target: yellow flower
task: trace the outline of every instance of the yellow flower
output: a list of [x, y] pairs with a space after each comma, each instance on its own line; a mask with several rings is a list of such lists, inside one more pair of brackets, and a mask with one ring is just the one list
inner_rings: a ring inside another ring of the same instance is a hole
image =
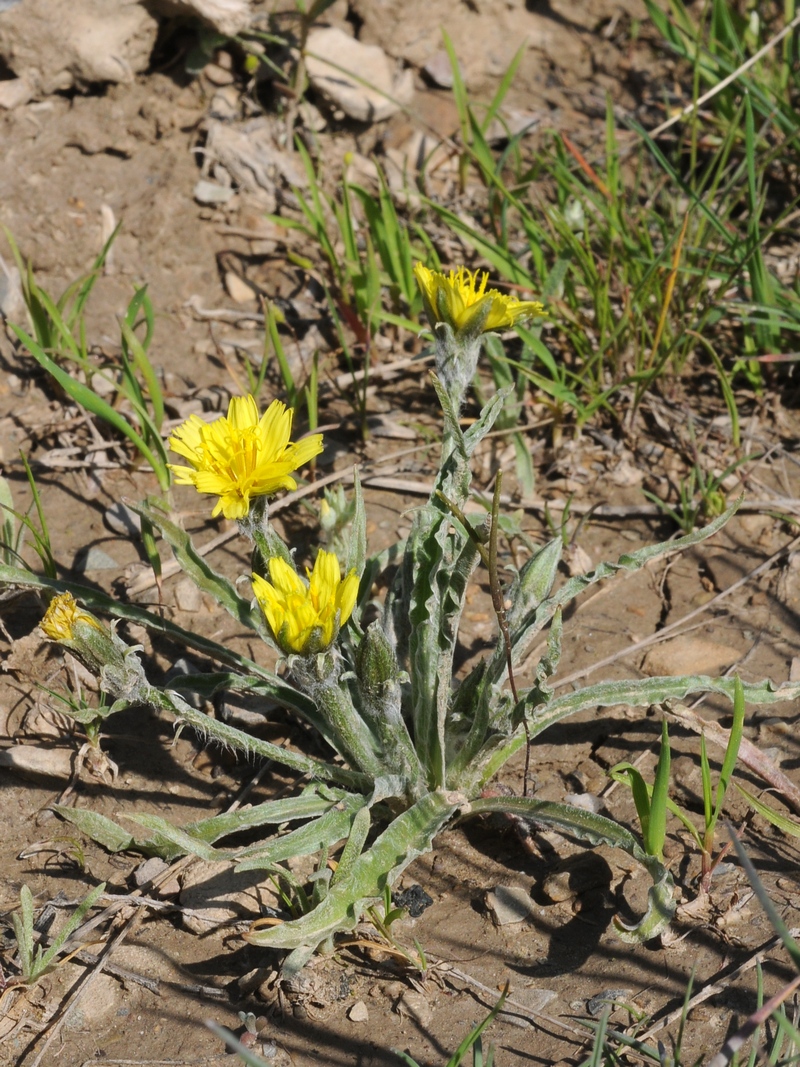
[[169, 440], [169, 448], [189, 460], [190, 466], [170, 465], [178, 484], [192, 484], [199, 492], [217, 495], [219, 499], [212, 513], [214, 517], [222, 513], [227, 519], [243, 519], [248, 515], [251, 498], [274, 494], [283, 489], [294, 490], [297, 484], [291, 474], [323, 450], [321, 434], [312, 435], [296, 443], [291, 442], [292, 412], [281, 402], [275, 399], [261, 417], [253, 396], [231, 398], [227, 416], [208, 424], [195, 414], [175, 430]]
[[471, 272], [462, 266], [446, 275], [442, 272], [432, 271], [419, 262], [414, 268], [415, 277], [422, 293], [426, 314], [432, 326], [440, 322], [448, 323], [456, 335], [466, 333], [480, 334], [513, 326], [521, 318], [541, 316], [546, 314], [542, 304], [535, 301], [523, 301], [493, 289], [486, 290], [489, 273], [477, 271]]
[[270, 582], [255, 573], [253, 577], [254, 592], [277, 643], [286, 654], [315, 654], [328, 648], [352, 613], [357, 599], [359, 578], [354, 569], [342, 580], [339, 562], [335, 554], [319, 550], [313, 571], [307, 570], [308, 585], [299, 577], [290, 565], [280, 558], [271, 558], [269, 562]]
[[88, 624], [97, 629], [102, 629], [101, 624], [91, 615], [80, 608], [72, 595], [68, 592], [64, 592], [53, 597], [46, 613], [40, 624], [40, 628], [49, 639], [61, 642], [73, 640], [75, 623], [82, 622]]

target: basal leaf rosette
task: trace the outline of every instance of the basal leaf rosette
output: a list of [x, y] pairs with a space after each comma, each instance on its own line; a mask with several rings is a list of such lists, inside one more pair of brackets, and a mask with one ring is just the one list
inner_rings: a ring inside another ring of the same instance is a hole
[[311, 435], [298, 442], [290, 441], [293, 413], [280, 400], [273, 401], [262, 416], [252, 395], [231, 398], [227, 415], [208, 423], [195, 414], [175, 430], [169, 440], [170, 449], [189, 461], [189, 466], [170, 464], [178, 485], [193, 485], [201, 493], [215, 495], [219, 498], [212, 513], [214, 518], [220, 514], [229, 519], [246, 520], [253, 499], [271, 496], [282, 490], [293, 490], [298, 486], [292, 474], [323, 450], [321, 434]]
[[254, 592], [277, 644], [286, 655], [310, 656], [324, 651], [329, 648], [352, 613], [356, 602], [359, 583], [359, 576], [352, 570], [343, 579], [339, 562], [335, 554], [320, 550], [312, 570], [307, 570], [307, 582], [302, 579], [289, 564], [276, 556], [269, 560], [269, 581], [257, 574], [252, 575]]

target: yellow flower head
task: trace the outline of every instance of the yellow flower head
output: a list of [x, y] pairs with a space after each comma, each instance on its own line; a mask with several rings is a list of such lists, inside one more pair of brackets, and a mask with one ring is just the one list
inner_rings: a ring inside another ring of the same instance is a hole
[[321, 434], [312, 435], [296, 443], [290, 441], [292, 414], [281, 401], [274, 400], [261, 417], [252, 395], [231, 398], [227, 415], [207, 424], [195, 414], [175, 430], [169, 440], [169, 448], [188, 460], [191, 466], [170, 465], [178, 484], [192, 484], [200, 492], [219, 496], [212, 514], [214, 518], [221, 513], [228, 519], [243, 519], [248, 515], [251, 498], [274, 494], [283, 489], [294, 490], [297, 484], [291, 474], [323, 450]]
[[470, 271], [462, 266], [446, 275], [442, 272], [432, 271], [419, 262], [413, 270], [422, 294], [426, 313], [432, 327], [441, 322], [447, 323], [456, 334], [479, 334], [510, 327], [522, 318], [542, 316], [546, 314], [542, 304], [535, 301], [523, 301], [494, 289], [487, 290], [488, 272]]
[[258, 575], [253, 575], [254, 592], [277, 643], [285, 654], [313, 654], [324, 651], [330, 646], [352, 613], [357, 599], [359, 578], [354, 569], [342, 580], [339, 562], [335, 554], [320, 550], [312, 571], [307, 569], [308, 584], [283, 560], [276, 557], [269, 560], [270, 582]]
[[72, 641], [74, 637], [74, 628], [76, 623], [83, 622], [97, 629], [102, 629], [101, 624], [91, 615], [80, 608], [72, 595], [68, 591], [54, 596], [40, 625], [41, 629], [48, 638], [54, 641]]

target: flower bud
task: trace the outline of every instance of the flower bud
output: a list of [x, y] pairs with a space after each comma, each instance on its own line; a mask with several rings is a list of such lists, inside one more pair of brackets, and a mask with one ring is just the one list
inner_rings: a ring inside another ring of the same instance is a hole
[[81, 608], [68, 591], [54, 596], [39, 626], [45, 636], [69, 649], [90, 671], [100, 678], [101, 688], [121, 700], [132, 703], [144, 700], [144, 694], [148, 688], [143, 669], [134, 649], [126, 645], [114, 632], [89, 613]]

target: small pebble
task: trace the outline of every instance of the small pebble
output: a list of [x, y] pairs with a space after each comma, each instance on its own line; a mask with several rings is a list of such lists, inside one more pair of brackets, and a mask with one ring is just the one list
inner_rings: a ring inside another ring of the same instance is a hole
[[203, 73], [208, 80], [213, 84], [219, 86], [223, 86], [231, 84], [234, 80], [234, 74], [217, 63], [208, 63], [203, 69]]
[[202, 594], [200, 590], [191, 578], [187, 577], [181, 580], [177, 585], [175, 591], [175, 598], [176, 604], [179, 610], [192, 613], [199, 611], [203, 605]]
[[591, 1016], [596, 1017], [601, 1015], [606, 1008], [613, 1007], [615, 1002], [624, 1002], [630, 995], [631, 989], [610, 989], [597, 994], [586, 1002], [586, 1009]]
[[221, 186], [216, 183], [201, 179], [196, 184], [193, 191], [194, 198], [199, 203], [205, 205], [223, 204], [228, 202], [235, 194], [235, 190], [230, 187]]
[[362, 1023], [369, 1021], [369, 1015], [367, 1007], [363, 1000], [358, 1000], [352, 1005], [347, 1014], [349, 1019], [353, 1022]]
[[453, 68], [448, 54], [443, 50], [438, 50], [426, 63], [423, 68], [424, 73], [436, 87], [448, 89], [453, 87], [454, 81]]
[[134, 872], [134, 882], [138, 888], [151, 881], [166, 870], [168, 865], [164, 860], [159, 857], [151, 857], [139, 865]]
[[104, 514], [104, 521], [107, 527], [113, 532], [124, 536], [139, 537], [141, 530], [141, 519], [139, 515], [122, 502], [118, 501], [109, 507]]
[[226, 291], [231, 298], [237, 303], [245, 303], [253, 301], [255, 297], [255, 293], [251, 287], [233, 271], [227, 271], [224, 279]]
[[120, 563], [102, 549], [95, 546], [81, 548], [76, 554], [73, 564], [73, 570], [79, 573], [83, 573], [94, 570], [121, 570]]
[[486, 904], [492, 918], [497, 926], [501, 926], [523, 922], [531, 918], [535, 907], [528, 891], [521, 887], [512, 887], [498, 886], [486, 893]]

